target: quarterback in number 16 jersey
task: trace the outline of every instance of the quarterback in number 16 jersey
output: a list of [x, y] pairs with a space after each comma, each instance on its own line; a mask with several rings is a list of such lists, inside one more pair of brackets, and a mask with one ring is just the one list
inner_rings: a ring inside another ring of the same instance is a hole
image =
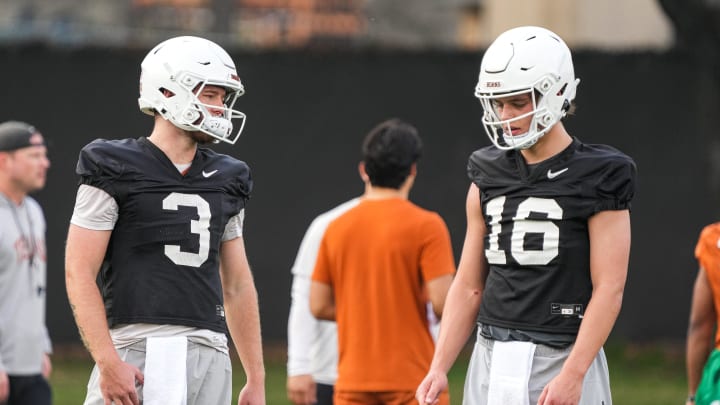
[[527, 331], [572, 335], [576, 334], [592, 292], [590, 273], [590, 248], [588, 230], [588, 218], [601, 211], [629, 209], [635, 186], [636, 167], [632, 159], [610, 146], [585, 144], [575, 138], [565, 150], [549, 159], [533, 165], [527, 165], [518, 149], [503, 151], [491, 146], [475, 151], [469, 159], [468, 174], [479, 190], [487, 232], [484, 247], [489, 269], [478, 318], [482, 324]]
[[119, 213], [100, 274], [101, 288], [110, 327], [121, 324], [142, 323], [184, 325], [226, 333], [223, 305], [223, 297], [219, 272], [219, 250], [228, 221], [243, 210], [252, 186], [249, 168], [245, 163], [205, 148], [198, 148], [188, 172], [183, 175], [161, 150], [145, 138], [114, 141], [96, 140], [81, 150], [77, 168], [81, 183], [103, 190], [116, 201]]

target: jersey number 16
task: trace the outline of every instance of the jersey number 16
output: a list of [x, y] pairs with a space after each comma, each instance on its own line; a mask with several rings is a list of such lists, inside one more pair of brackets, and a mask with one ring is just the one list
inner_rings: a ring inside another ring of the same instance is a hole
[[[510, 238], [510, 254], [515, 261], [521, 265], [545, 265], [558, 256], [559, 236], [559, 229], [551, 220], [562, 220], [563, 210], [554, 199], [528, 197], [519, 204], [516, 212], [512, 219], [512, 228]], [[500, 248], [501, 220], [506, 200], [506, 196], [500, 196], [489, 201], [486, 206], [487, 221], [489, 225], [488, 246], [485, 252], [486, 258], [490, 264], [507, 264], [507, 252]], [[526, 249], [525, 242], [527, 234], [542, 234], [542, 247], [538, 249]], [[545, 214], [548, 219], [530, 219], [530, 213]]]

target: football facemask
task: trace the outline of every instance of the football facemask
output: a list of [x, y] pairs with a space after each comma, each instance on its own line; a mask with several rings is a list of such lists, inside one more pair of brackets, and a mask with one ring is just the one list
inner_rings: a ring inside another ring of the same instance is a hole
[[[486, 133], [495, 146], [503, 150], [516, 149], [525, 149], [531, 147], [559, 121], [564, 117], [574, 98], [579, 79], [575, 79], [573, 66], [569, 49], [559, 37], [550, 31], [539, 27], [519, 27], [505, 32], [498, 37], [487, 50], [482, 60], [478, 83], [474, 93], [480, 100], [484, 111], [483, 122]], [[502, 98], [525, 93], [530, 95], [533, 106], [532, 111], [524, 115], [501, 121], [498, 111], [493, 108], [495, 100]], [[526, 134], [511, 136], [509, 129], [513, 122], [531, 115], [532, 119]]]

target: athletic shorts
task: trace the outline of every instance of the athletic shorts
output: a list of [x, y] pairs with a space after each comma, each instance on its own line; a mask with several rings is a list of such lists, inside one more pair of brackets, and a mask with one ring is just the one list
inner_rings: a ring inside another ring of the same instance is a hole
[[52, 405], [52, 393], [48, 382], [41, 374], [36, 375], [24, 376], [17, 376], [9, 375], [9, 396], [6, 404], [11, 405]]
[[[415, 391], [381, 391], [377, 392], [367, 391], [338, 391], [336, 388], [334, 398], [334, 405], [417, 405], [417, 401], [415, 397]], [[440, 394], [438, 405], [449, 405], [449, 395], [447, 391]]]
[[316, 397], [317, 401], [315, 405], [333, 405], [334, 385], [320, 383], [316, 383]]
[[697, 405], [710, 405], [715, 401], [720, 400], [720, 350], [714, 349], [711, 353], [705, 365], [700, 383], [697, 389], [695, 403]]
[[[487, 404], [492, 354], [493, 341], [478, 334], [476, 343], [469, 364], [465, 382], [463, 403], [465, 405]], [[573, 346], [565, 348], [557, 348], [538, 344], [535, 349], [528, 385], [528, 392], [531, 404], [536, 404], [544, 388], [554, 377], [558, 375]], [[601, 349], [587, 371], [583, 383], [582, 395], [578, 405], [612, 405], [609, 379], [609, 373], [606, 358], [603, 350]]]
[[[229, 355], [221, 352], [211, 347], [189, 341], [187, 345], [187, 405], [226, 405], [231, 403], [232, 389], [232, 368]], [[137, 367], [144, 372], [145, 358], [145, 340], [117, 350], [119, 355], [122, 360]], [[105, 405], [99, 386], [99, 374], [97, 364], [93, 369], [88, 384], [88, 390], [84, 405]], [[139, 400], [143, 400], [143, 386], [137, 386]]]

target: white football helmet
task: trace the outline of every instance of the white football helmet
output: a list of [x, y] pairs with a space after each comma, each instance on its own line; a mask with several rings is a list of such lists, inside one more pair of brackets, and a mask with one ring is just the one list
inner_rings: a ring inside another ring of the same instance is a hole
[[[237, 98], [244, 93], [244, 89], [231, 58], [225, 50], [213, 42], [203, 38], [188, 36], [182, 36], [166, 40], [159, 44], [148, 53], [141, 65], [139, 108], [145, 113], [151, 115], [157, 113], [180, 128], [189, 131], [200, 131], [211, 136], [220, 141], [234, 144], [242, 131], [246, 120], [245, 114], [232, 108]], [[196, 95], [201, 93], [204, 87], [211, 85], [225, 88], [226, 92], [223, 108], [202, 103]], [[243, 120], [234, 136], [232, 120], [236, 118]], [[210, 109], [215, 110], [222, 109], [222, 114], [218, 116], [211, 114]], [[164, 90], [173, 94], [168, 95]]]
[[[530, 26], [525, 26], [509, 30], [500, 35], [490, 46], [485, 53], [482, 60], [478, 83], [474, 95], [480, 99], [484, 111], [483, 122], [487, 134], [495, 146], [503, 150], [516, 149], [527, 149], [533, 145], [560, 120], [564, 117], [574, 100], [579, 79], [575, 78], [570, 50], [561, 38], [545, 28]], [[533, 110], [529, 113], [503, 121], [494, 106], [496, 99], [525, 93], [529, 93], [533, 104]], [[528, 133], [512, 136], [508, 129], [513, 122], [525, 118], [532, 115], [532, 119]]]

